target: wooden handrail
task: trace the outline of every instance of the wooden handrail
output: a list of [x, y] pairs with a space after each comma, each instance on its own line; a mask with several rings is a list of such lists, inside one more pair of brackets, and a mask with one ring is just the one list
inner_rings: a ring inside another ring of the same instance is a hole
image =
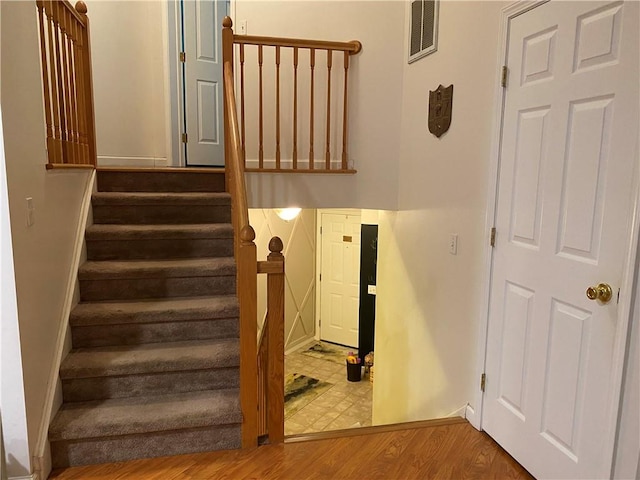
[[347, 52], [352, 55], [360, 53], [362, 49], [362, 45], [359, 41], [355, 40], [348, 42], [341, 42], [301, 39], [281, 37], [258, 36], [240, 35], [234, 34], [233, 40], [235, 44], [254, 45], [270, 46], [291, 47], [314, 49], [342, 51]]
[[47, 168], [95, 167], [96, 161], [95, 119], [94, 115], [89, 24], [86, 4], [82, 1], [77, 2], [75, 8], [66, 0], [37, 0], [41, 55], [48, 163]]

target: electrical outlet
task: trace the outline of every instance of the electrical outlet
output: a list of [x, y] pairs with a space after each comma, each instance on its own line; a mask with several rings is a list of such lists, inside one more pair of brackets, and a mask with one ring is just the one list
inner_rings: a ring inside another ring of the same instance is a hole
[[457, 251], [458, 235], [456, 234], [450, 234], [449, 239], [449, 253], [452, 255], [457, 255]]
[[35, 223], [35, 209], [32, 197], [26, 197], [27, 207], [27, 226], [30, 227]]
[[242, 20], [239, 22], [238, 29], [238, 34], [243, 35], [247, 35], [247, 20]]

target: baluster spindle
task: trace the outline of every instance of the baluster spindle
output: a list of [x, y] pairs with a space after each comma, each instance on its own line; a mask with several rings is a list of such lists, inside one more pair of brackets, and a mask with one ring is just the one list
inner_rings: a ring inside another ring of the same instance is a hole
[[330, 118], [331, 100], [331, 80], [332, 58], [332, 50], [327, 50], [327, 99], [326, 122], [326, 141], [325, 164], [326, 171], [331, 169], [330, 146], [330, 128], [331, 122]]
[[294, 170], [297, 169], [297, 79], [298, 57], [298, 47], [294, 47], [293, 52], [294, 80], [293, 103], [293, 145], [292, 160], [293, 164], [292, 167]]
[[66, 147], [66, 154], [65, 163], [75, 163], [73, 156], [72, 129], [71, 122], [70, 88], [69, 75], [69, 60], [67, 56], [67, 43], [68, 39], [67, 32], [67, 15], [66, 8], [59, 2], [57, 2], [59, 7], [60, 29], [60, 44], [62, 61], [63, 83], [64, 111], [65, 113], [64, 117], [65, 135], [67, 144]]
[[240, 94], [241, 98], [240, 102], [241, 114], [241, 134], [242, 156], [242, 161], [246, 168], [246, 139], [245, 116], [245, 99], [244, 76], [244, 69], [245, 55], [244, 44], [239, 44], [240, 68]]
[[39, 17], [39, 24], [41, 47], [41, 56], [43, 83], [43, 89], [46, 125], [46, 135], [48, 162], [55, 163], [55, 154], [54, 137], [52, 118], [50, 92], [49, 67], [47, 56], [46, 40], [44, 23], [48, 23], [43, 0], [37, 0], [37, 5]]
[[280, 169], [281, 164], [280, 139], [280, 46], [275, 46], [276, 64], [276, 169]]
[[53, 110], [55, 150], [56, 163], [63, 163], [64, 155], [63, 132], [61, 123], [62, 115], [62, 111], [60, 69], [58, 41], [57, 33], [58, 29], [57, 22], [55, 18], [57, 7], [57, 3], [52, 0], [47, 0], [44, 7], [48, 10], [49, 49], [49, 53], [51, 69], [51, 82], [52, 90]]
[[314, 80], [315, 58], [315, 49], [311, 47], [310, 52], [310, 136], [309, 143], [310, 141], [309, 162], [309, 169], [312, 170], [314, 169], [314, 103]]
[[74, 54], [75, 32], [75, 26], [77, 23], [68, 9], [65, 10], [68, 19], [67, 36], [67, 42], [69, 65], [69, 83], [70, 89], [69, 93], [70, 99], [71, 120], [73, 160], [73, 163], [81, 163], [78, 138], [78, 119], [77, 96], [75, 80], [75, 74], [76, 68]]
[[344, 52], [344, 91], [343, 100], [344, 98], [343, 107], [343, 122], [342, 155], [342, 169], [346, 170], [348, 166], [347, 157], [347, 120], [348, 98], [348, 78], [349, 58], [350, 56], [348, 52]]
[[263, 134], [263, 46], [259, 44], [258, 49], [259, 79], [259, 167], [261, 170], [264, 166]]

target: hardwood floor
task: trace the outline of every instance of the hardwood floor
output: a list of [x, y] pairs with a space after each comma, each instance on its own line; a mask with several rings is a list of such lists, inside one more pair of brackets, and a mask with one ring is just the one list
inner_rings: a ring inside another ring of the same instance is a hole
[[114, 480], [133, 479], [137, 480], [274, 479], [350, 479], [357, 478], [393, 480], [426, 479], [529, 479], [533, 478], [511, 457], [484, 432], [479, 432], [466, 422], [454, 420], [443, 425], [406, 424], [400, 429], [394, 429], [370, 427], [364, 433], [356, 429], [353, 436], [270, 445], [248, 450], [205, 453], [92, 466], [70, 468], [53, 472], [49, 478], [57, 480]]

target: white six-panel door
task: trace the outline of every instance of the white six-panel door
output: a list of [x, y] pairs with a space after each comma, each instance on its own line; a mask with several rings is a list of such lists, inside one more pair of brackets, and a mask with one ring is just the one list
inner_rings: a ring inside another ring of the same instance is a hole
[[[610, 458], [605, 454], [614, 396], [611, 371], [616, 334], [619, 330], [617, 296], [629, 247], [638, 129], [638, 2], [558, 2], [552, 1], [510, 20], [508, 48], [509, 79], [503, 116], [496, 218], [497, 237], [492, 274], [486, 366], [487, 379], [482, 427], [537, 478], [609, 478]], [[603, 282], [611, 285], [614, 295], [608, 304], [587, 299], [586, 288]]]
[[322, 232], [321, 239], [321, 275], [320, 338], [327, 341], [357, 348], [358, 344], [359, 312], [359, 292], [361, 225], [360, 215], [333, 214], [323, 213], [321, 217]]
[[185, 76], [184, 80], [186, 129], [187, 136], [186, 163], [190, 166], [203, 165], [207, 166], [224, 165], [223, 80], [223, 72], [221, 42], [222, 21], [227, 11], [227, 4], [225, 0], [183, 0], [183, 24], [185, 57]]

